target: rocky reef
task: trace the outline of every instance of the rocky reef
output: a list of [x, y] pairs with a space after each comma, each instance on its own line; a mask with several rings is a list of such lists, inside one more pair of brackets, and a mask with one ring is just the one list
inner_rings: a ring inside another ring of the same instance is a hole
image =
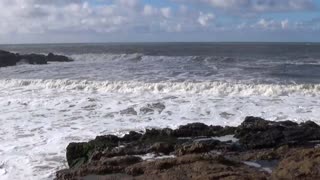
[[14, 66], [20, 63], [35, 64], [46, 64], [49, 62], [69, 62], [73, 60], [65, 56], [60, 55], [56, 55], [52, 53], [50, 53], [46, 56], [47, 55], [35, 54], [23, 54], [25, 55], [16, 54], [5, 51], [0, 50], [0, 67], [13, 66]]
[[187, 124], [176, 129], [148, 129], [143, 133], [131, 132], [121, 138], [113, 135], [99, 136], [92, 141], [79, 143], [69, 143], [66, 154], [69, 169], [61, 170], [56, 173], [56, 179], [61, 180], [86, 179], [90, 180], [101, 179], [105, 180], [114, 179], [140, 179], [144, 180], [155, 179], [167, 180], [212, 179], [320, 179], [320, 149], [318, 145], [320, 141], [320, 126], [313, 122], [309, 121], [300, 124], [290, 121], [274, 122], [255, 117], [247, 117], [242, 124], [237, 127], [210, 126], [200, 123]]

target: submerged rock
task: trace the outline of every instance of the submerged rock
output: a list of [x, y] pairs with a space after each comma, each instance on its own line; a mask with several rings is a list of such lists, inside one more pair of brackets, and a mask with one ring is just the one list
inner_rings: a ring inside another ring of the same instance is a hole
[[154, 110], [148, 107], [144, 107], [140, 108], [140, 113], [145, 114], [153, 114], [154, 112]]
[[167, 107], [162, 103], [154, 103], [152, 104], [148, 104], [147, 107], [151, 109], [153, 109], [159, 112], [160, 113]]
[[140, 108], [140, 113], [145, 114], [153, 114], [154, 112], [158, 112], [160, 115], [162, 112], [166, 107], [163, 103], [154, 103], [152, 104], [148, 104], [145, 106]]
[[128, 108], [120, 111], [120, 114], [123, 115], [137, 115], [137, 113], [134, 108], [130, 107], [132, 108]]

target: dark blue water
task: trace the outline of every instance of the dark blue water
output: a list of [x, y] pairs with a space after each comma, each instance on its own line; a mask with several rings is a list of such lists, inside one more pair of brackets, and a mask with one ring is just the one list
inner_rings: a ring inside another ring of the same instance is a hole
[[[224, 81], [233, 82], [237, 81], [253, 83], [298, 84], [303, 84], [307, 83], [316, 84], [320, 84], [320, 44], [312, 43], [116, 43], [112, 44], [50, 44], [28, 45], [0, 45], [0, 49], [21, 53], [47, 53], [52, 52], [72, 56], [78, 61], [95, 61], [95, 63], [85, 63], [80, 66], [84, 72], [86, 69], [91, 75], [86, 76], [81, 74], [80, 78], [94, 80], [123, 80], [156, 81]], [[67, 78], [74, 79], [75, 74], [62, 71], [58, 76], [54, 72], [44, 78]], [[0, 75], [1, 78], [15, 78], [11, 73]], [[111, 73], [99, 73], [96, 71], [108, 71]], [[62, 67], [56, 69], [57, 73], [62, 68], [69, 68], [67, 67]], [[116, 54], [124, 56], [109, 57]]]

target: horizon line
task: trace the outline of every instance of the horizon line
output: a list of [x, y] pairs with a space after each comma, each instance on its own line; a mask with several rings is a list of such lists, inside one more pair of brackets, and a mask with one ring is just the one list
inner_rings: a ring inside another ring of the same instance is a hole
[[39, 43], [28, 43], [30, 42], [24, 43], [0, 43], [0, 46], [7, 45], [50, 45], [69, 44], [170, 44], [187, 43], [191, 43], [216, 44], [232, 43], [236, 44], [237, 43], [241, 43], [246, 44], [244, 43], [251, 44], [256, 44], [254, 43], [261, 44], [283, 44], [287, 43], [294, 44], [320, 44], [320, 41], [113, 41], [109, 42], [59, 42]]

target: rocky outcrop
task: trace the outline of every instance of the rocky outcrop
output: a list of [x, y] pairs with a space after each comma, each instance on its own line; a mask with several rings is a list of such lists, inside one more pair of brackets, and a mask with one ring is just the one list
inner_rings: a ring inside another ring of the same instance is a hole
[[68, 62], [73, 61], [73, 60], [65, 56], [51, 54], [50, 52], [47, 56], [39, 54], [26, 54], [24, 55], [16, 54], [5, 51], [0, 50], [0, 67], [13, 66], [17, 65], [18, 63], [37, 64], [47, 64], [47, 63], [52, 61], [63, 62]]
[[259, 118], [251, 117], [247, 117], [243, 123], [236, 129], [235, 137], [239, 139], [239, 142], [247, 148], [252, 149], [256, 149], [277, 147], [285, 145], [297, 145], [308, 144], [308, 142], [315, 140], [320, 140], [320, 126], [313, 122], [309, 121], [300, 124], [290, 121], [275, 122], [269, 121]]
[[19, 57], [15, 54], [8, 52], [0, 50], [0, 67], [12, 66], [16, 65], [19, 60]]
[[[208, 126], [204, 124], [195, 123], [182, 126], [178, 129], [174, 130], [168, 128], [164, 129], [149, 129], [143, 134], [135, 132], [131, 132], [123, 137], [121, 138], [113, 135], [101, 136], [95, 137], [97, 138], [89, 142], [77, 143], [70, 143], [67, 148], [67, 160], [70, 167], [78, 167], [87, 162], [92, 158], [107, 156], [107, 157], [129, 155], [140, 155], [150, 153], [158, 153], [169, 154], [179, 149], [188, 149], [183, 146], [189, 146], [192, 140], [188, 139], [183, 139], [183, 137], [191, 137], [195, 138], [203, 136], [221, 136], [230, 133], [234, 133], [234, 129], [228, 128], [223, 128], [219, 126]], [[208, 147], [207, 150], [211, 150]], [[205, 152], [200, 150], [199, 152]]]
[[[237, 127], [210, 126], [200, 123], [187, 124], [176, 129], [147, 129], [144, 134], [137, 132], [131, 132], [123, 137], [119, 137], [111, 135], [97, 137], [92, 141], [80, 143], [70, 143], [67, 148], [67, 159], [70, 169], [63, 170], [57, 172], [57, 179], [61, 180], [85, 178], [98, 179], [271, 179], [295, 179], [304, 178], [319, 179], [319, 150], [314, 148], [320, 139], [320, 126], [310, 121], [299, 124], [290, 121], [274, 122], [254, 117], [247, 117], [243, 123]], [[225, 138], [234, 136], [238, 138], [237, 142], [234, 138], [229, 140]], [[149, 156], [153, 156], [148, 160], [142, 160]]]
[[33, 54], [29, 54], [27, 55], [19, 55], [18, 58], [19, 56], [19, 61], [20, 61], [30, 64], [47, 64], [47, 60], [45, 55]]
[[47, 57], [46, 58], [47, 61], [50, 62], [69, 62], [73, 61], [73, 60], [65, 56], [60, 55], [56, 55], [52, 53], [49, 53]]

